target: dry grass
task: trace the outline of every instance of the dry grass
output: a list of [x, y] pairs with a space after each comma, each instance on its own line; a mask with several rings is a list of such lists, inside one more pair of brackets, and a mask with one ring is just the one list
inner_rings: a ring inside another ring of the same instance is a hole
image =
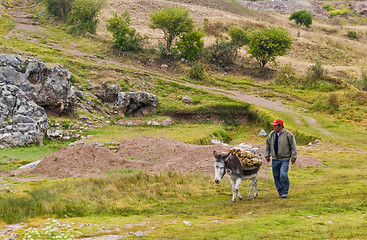
[[[111, 38], [105, 27], [106, 20], [112, 16], [113, 11], [120, 12], [127, 11], [130, 13], [132, 21], [132, 27], [136, 28], [139, 33], [149, 36], [149, 46], [154, 47], [162, 39], [163, 35], [160, 30], [154, 30], [149, 28], [149, 14], [167, 5], [180, 5], [190, 10], [190, 15], [194, 20], [196, 27], [203, 27], [204, 18], [208, 20], [212, 31], [209, 31], [204, 39], [206, 47], [213, 44], [216, 38], [226, 37], [226, 34], [219, 34], [225, 31], [225, 26], [235, 25], [245, 27], [254, 28], [271, 26], [276, 25], [287, 29], [293, 37], [294, 42], [291, 51], [285, 56], [276, 60], [279, 66], [269, 65], [274, 68], [281, 67], [283, 65], [292, 62], [292, 67], [299, 73], [304, 73], [305, 69], [317, 61], [322, 61], [324, 67], [332, 72], [335, 72], [335, 68], [342, 69], [343, 74], [352, 78], [359, 74], [361, 68], [366, 60], [365, 52], [367, 51], [366, 40], [367, 27], [351, 23], [347, 23], [347, 20], [333, 19], [320, 19], [314, 18], [310, 29], [302, 28], [301, 32], [301, 36], [297, 38], [298, 27], [295, 23], [288, 20], [289, 15], [285, 14], [263, 12], [259, 11], [255, 14], [249, 10], [248, 12], [241, 10], [234, 11], [230, 9], [229, 1], [223, 1], [221, 0], [209, 2], [203, 1], [175, 1], [157, 0], [153, 1], [143, 0], [138, 1], [128, 0], [111, 0], [103, 10], [100, 18], [101, 22], [98, 28], [98, 35], [107, 38]], [[350, 39], [346, 36], [347, 30], [353, 30], [357, 32], [358, 36], [357, 40]]]

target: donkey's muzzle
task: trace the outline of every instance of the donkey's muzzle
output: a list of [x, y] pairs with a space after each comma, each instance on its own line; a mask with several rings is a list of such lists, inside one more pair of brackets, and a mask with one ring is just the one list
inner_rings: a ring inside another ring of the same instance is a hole
[[214, 180], [216, 184], [219, 184], [220, 180], [218, 179], [216, 179]]

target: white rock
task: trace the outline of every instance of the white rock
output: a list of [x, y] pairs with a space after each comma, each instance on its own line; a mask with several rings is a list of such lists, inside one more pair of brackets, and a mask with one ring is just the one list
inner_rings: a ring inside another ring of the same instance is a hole
[[192, 225], [192, 223], [188, 221], [183, 221], [184, 224], [188, 225]]

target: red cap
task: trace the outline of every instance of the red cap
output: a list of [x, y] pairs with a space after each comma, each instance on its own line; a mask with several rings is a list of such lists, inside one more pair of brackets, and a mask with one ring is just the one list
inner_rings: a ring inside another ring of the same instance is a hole
[[284, 125], [283, 120], [279, 119], [275, 119], [273, 123], [270, 124], [273, 125], [279, 125], [277, 124], [283, 125], [283, 123]]

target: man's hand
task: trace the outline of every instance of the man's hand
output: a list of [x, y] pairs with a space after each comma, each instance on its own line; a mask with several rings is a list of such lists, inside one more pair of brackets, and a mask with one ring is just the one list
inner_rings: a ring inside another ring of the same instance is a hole
[[296, 160], [297, 159], [291, 159], [291, 163], [294, 164]]
[[266, 160], [269, 164], [270, 161], [270, 158], [266, 158]]

